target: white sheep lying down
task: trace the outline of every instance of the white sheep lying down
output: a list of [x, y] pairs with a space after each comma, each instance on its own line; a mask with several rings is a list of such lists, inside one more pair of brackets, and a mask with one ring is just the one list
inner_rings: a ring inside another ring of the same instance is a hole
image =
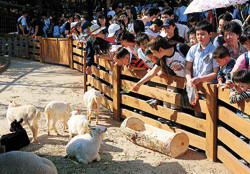
[[52, 118], [53, 122], [52, 126], [57, 135], [59, 135], [59, 134], [56, 129], [56, 122], [59, 120], [63, 120], [63, 131], [65, 131], [65, 129], [67, 126], [67, 122], [71, 115], [72, 108], [71, 107], [69, 103], [58, 101], [51, 101], [45, 108], [45, 114], [47, 118], [47, 121], [48, 135], [50, 135], [50, 131], [49, 127], [50, 125], [50, 121]]
[[68, 157], [74, 157], [76, 158], [78, 162], [85, 164], [90, 163], [94, 160], [100, 161], [101, 158], [100, 157], [99, 153], [100, 147], [102, 140], [103, 135], [107, 130], [107, 128], [106, 127], [96, 126], [96, 128], [92, 128], [89, 124], [89, 126], [91, 130], [92, 137], [88, 134], [80, 135], [76, 136], [73, 138], [71, 140], [66, 146], [66, 152]]
[[84, 92], [83, 101], [84, 105], [87, 107], [87, 114], [89, 121], [90, 124], [91, 122], [92, 110], [96, 111], [95, 112], [96, 122], [97, 125], [98, 123], [99, 114], [101, 103], [102, 97], [103, 97], [100, 91], [94, 90], [96, 89], [92, 89], [90, 90], [85, 93]]
[[68, 121], [67, 124], [68, 122], [68, 127], [70, 138], [70, 139], [72, 138], [72, 134], [75, 134], [82, 135], [86, 133], [89, 133], [88, 126], [89, 122], [86, 116], [82, 115], [75, 115], [79, 112], [77, 111], [71, 111], [72, 115]]
[[16, 104], [13, 100], [13, 102], [10, 102], [6, 115], [7, 119], [9, 124], [15, 120], [15, 119], [19, 121], [19, 120], [23, 119], [23, 121], [22, 125], [28, 125], [30, 128], [33, 134], [33, 141], [34, 143], [37, 139], [38, 129], [38, 120], [40, 119], [41, 115], [41, 113], [35, 106], [31, 105], [20, 105]]
[[30, 173], [39, 174], [57, 174], [57, 170], [54, 164], [49, 160], [45, 158], [39, 157], [39, 156], [29, 152], [13, 151], [10, 152], [1, 154], [0, 155], [0, 173], [3, 174], [15, 174], [32, 174]]

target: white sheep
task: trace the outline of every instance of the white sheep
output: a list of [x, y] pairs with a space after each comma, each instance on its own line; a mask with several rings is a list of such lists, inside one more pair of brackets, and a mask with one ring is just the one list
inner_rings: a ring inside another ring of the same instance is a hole
[[86, 133], [89, 133], [88, 128], [89, 121], [88, 120], [86, 116], [82, 115], [77, 115], [78, 111], [71, 111], [72, 115], [68, 121], [67, 124], [68, 122], [68, 127], [70, 138], [70, 139], [72, 138], [72, 134], [75, 134], [82, 135]]
[[33, 141], [34, 143], [37, 139], [38, 129], [38, 120], [40, 119], [41, 115], [41, 113], [35, 106], [31, 105], [20, 105], [16, 104], [13, 100], [13, 102], [10, 102], [6, 115], [7, 119], [9, 124], [15, 120], [21, 120], [22, 117], [23, 121], [22, 125], [28, 125], [30, 128], [33, 134]]
[[91, 128], [93, 127], [89, 126], [91, 130], [92, 137], [88, 134], [80, 135], [76, 136], [73, 138], [71, 140], [67, 145], [66, 148], [66, 152], [68, 157], [74, 157], [76, 158], [78, 162], [85, 164], [90, 163], [94, 160], [100, 161], [101, 158], [100, 157], [99, 153], [100, 147], [102, 140], [103, 135], [107, 130], [107, 128], [106, 127], [96, 126], [96, 128]]
[[50, 123], [50, 119], [54, 120], [52, 126], [57, 135], [59, 135], [59, 134], [56, 129], [56, 122], [59, 120], [63, 120], [63, 131], [65, 131], [65, 129], [67, 126], [67, 122], [71, 115], [72, 108], [71, 107], [69, 103], [58, 101], [51, 101], [45, 108], [45, 114], [47, 118], [47, 121], [48, 135], [50, 135], [50, 128], [49, 130]]
[[101, 103], [102, 97], [103, 97], [100, 91], [94, 90], [96, 89], [92, 89], [90, 90], [85, 93], [84, 92], [83, 101], [84, 105], [87, 107], [87, 114], [89, 121], [90, 124], [91, 122], [92, 110], [96, 111], [95, 112], [96, 122], [97, 125], [98, 123], [99, 114]]
[[39, 157], [39, 156], [29, 152], [13, 151], [10, 152], [1, 154], [0, 157], [0, 173], [3, 174], [12, 173], [27, 174], [31, 173], [42, 174], [57, 174], [57, 170], [54, 164], [49, 160], [45, 158]]

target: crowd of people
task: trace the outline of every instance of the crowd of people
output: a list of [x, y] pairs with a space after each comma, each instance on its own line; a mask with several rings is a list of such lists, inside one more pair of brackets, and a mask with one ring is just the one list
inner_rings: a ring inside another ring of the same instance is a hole
[[[92, 20], [86, 15], [81, 15], [78, 13], [71, 13], [62, 15], [60, 19], [47, 17], [44, 13], [40, 18], [33, 16], [28, 17], [28, 12], [24, 11], [22, 15], [18, 20], [18, 33], [29, 36], [39, 36], [61, 38], [71, 38], [78, 41], [78, 45], [86, 44], [87, 62], [87, 73], [91, 74], [91, 67], [94, 63], [94, 54], [98, 58], [106, 59], [111, 61], [120, 66], [128, 66], [129, 70], [143, 70], [148, 69], [148, 73], [133, 87], [132, 91], [138, 91], [141, 85], [148, 81], [153, 77], [157, 75], [167, 80], [169, 75], [173, 75], [183, 77], [187, 79], [187, 85], [194, 86], [202, 82], [217, 83], [219, 88], [230, 88], [230, 102], [235, 103], [250, 97], [250, 64], [249, 60], [250, 40], [250, 27], [247, 20], [243, 27], [244, 22], [239, 14], [239, 10], [235, 7], [230, 7], [226, 9], [217, 17], [213, 10], [202, 13], [195, 13], [187, 16], [183, 13], [187, 7], [187, 2], [183, 0], [179, 2], [179, 8], [172, 8], [170, 2], [172, 1], [167, 1], [161, 6], [154, 4], [149, 4], [144, 6], [125, 5], [121, 3], [109, 8], [107, 15], [102, 9], [96, 12]], [[248, 15], [250, 10], [249, 3], [244, 6], [248, 7]], [[249, 118], [246, 112], [242, 114]]]

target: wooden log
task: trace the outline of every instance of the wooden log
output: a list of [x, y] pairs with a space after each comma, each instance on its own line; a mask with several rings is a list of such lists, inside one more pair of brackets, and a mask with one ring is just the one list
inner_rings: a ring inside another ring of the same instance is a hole
[[189, 140], [188, 136], [184, 133], [176, 133], [170, 132], [154, 127], [150, 125], [146, 124], [138, 118], [136, 117], [130, 117], [125, 119], [121, 125], [121, 131], [124, 133], [128, 140], [129, 140], [136, 144], [153, 150], [158, 151], [174, 158], [178, 157], [182, 155], [187, 151], [189, 144]]

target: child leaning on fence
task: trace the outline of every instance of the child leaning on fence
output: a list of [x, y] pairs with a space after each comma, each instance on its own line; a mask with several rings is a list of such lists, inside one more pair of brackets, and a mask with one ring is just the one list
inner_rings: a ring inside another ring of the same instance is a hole
[[[218, 82], [217, 86], [219, 87], [223, 87], [224, 86], [228, 83], [231, 83], [231, 73], [230, 73], [234, 67], [235, 63], [235, 60], [230, 57], [230, 54], [228, 49], [224, 46], [218, 46], [214, 52], [212, 54], [213, 59], [220, 65], [220, 69], [217, 76]], [[226, 83], [226, 84], [223, 83], [227, 82]]]
[[[236, 103], [247, 98], [250, 98], [250, 72], [247, 70], [242, 70], [244, 71], [239, 71], [234, 74], [232, 79], [234, 83], [236, 91], [230, 91], [230, 97], [229, 102], [232, 103]], [[237, 110], [237, 114], [244, 117], [248, 119], [250, 119], [250, 116], [246, 114], [241, 112], [242, 111]]]

